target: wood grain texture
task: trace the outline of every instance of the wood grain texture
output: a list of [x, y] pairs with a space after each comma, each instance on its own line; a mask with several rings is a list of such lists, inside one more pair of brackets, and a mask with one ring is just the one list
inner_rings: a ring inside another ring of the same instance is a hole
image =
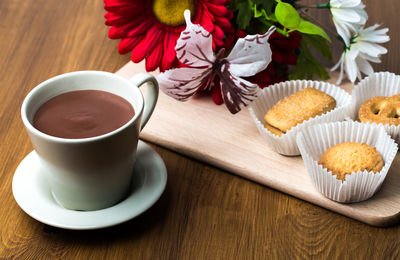
[[[129, 61], [129, 55], [121, 56], [117, 54], [117, 41], [108, 40], [104, 19], [103, 1], [90, 0], [86, 1], [74, 0], [65, 1], [49, 0], [0, 0], [0, 7], [0, 84], [0, 259], [176, 259], [261, 259], [280, 258], [355, 259], [362, 258], [393, 259], [398, 258], [400, 245], [399, 233], [400, 227], [376, 228], [348, 218], [205, 164], [157, 146], [152, 145], [165, 161], [169, 178], [166, 190], [160, 200], [147, 212], [127, 223], [108, 229], [85, 232], [68, 231], [47, 226], [31, 218], [18, 207], [12, 196], [11, 185], [13, 174], [20, 161], [33, 149], [21, 122], [19, 110], [23, 99], [30, 89], [47, 78], [70, 71], [91, 69], [110, 71], [116, 71]], [[396, 56], [388, 65], [394, 67], [400, 57]], [[372, 12], [380, 5], [379, 1], [369, 1], [377, 6]], [[393, 0], [393, 8], [398, 8], [399, 4]], [[397, 16], [387, 17], [396, 22]], [[389, 7], [386, 12], [394, 12]]]

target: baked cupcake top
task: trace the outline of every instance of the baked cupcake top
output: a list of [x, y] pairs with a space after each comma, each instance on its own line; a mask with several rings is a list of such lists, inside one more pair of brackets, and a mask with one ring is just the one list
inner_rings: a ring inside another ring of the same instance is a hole
[[333, 175], [336, 175], [336, 178], [340, 180], [345, 180], [345, 176], [352, 173], [365, 170], [375, 173], [381, 171], [384, 165], [383, 159], [375, 147], [372, 146], [365, 143], [347, 142], [338, 144], [327, 149], [321, 157], [319, 163], [325, 168], [332, 172]]

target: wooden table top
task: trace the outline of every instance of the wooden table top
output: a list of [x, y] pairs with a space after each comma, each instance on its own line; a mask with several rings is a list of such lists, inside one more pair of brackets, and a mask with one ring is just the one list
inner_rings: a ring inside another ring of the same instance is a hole
[[393, 258], [399, 254], [400, 242], [399, 234], [400, 226], [385, 228], [372, 227], [313, 205], [154, 145], [151, 146], [162, 156], [167, 168], [168, 180], [166, 190], [158, 202], [150, 209], [135, 219], [114, 227], [91, 231], [73, 231], [54, 228], [36, 221], [19, 208], [12, 195], [11, 185], [14, 172], [22, 159], [33, 149], [20, 118], [20, 106], [26, 94], [39, 83], [55, 75], [78, 70], [101, 70], [115, 72], [130, 60], [129, 55], [122, 56], [117, 53], [117, 42], [107, 38], [107, 28], [104, 24], [103, 1], [1, 0], [0, 5], [0, 99], [0, 134], [1, 138], [0, 155], [0, 258], [68, 258], [94, 259], [113, 258], [161, 259], [244, 259], [291, 258], [295, 256], [299, 258]]

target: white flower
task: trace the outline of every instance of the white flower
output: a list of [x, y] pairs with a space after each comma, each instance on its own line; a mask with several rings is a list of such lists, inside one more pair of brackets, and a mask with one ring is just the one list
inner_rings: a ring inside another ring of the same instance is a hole
[[350, 38], [352, 34], [356, 33], [359, 29], [364, 26], [367, 20], [368, 16], [364, 9], [365, 5], [359, 0], [330, 0], [329, 6], [332, 14], [332, 19], [338, 33], [348, 47], [350, 43]]
[[387, 33], [389, 28], [384, 28], [379, 30], [375, 30], [380, 26], [376, 24], [365, 29], [360, 29], [358, 33], [351, 38], [350, 45], [346, 47], [339, 61], [332, 69], [332, 71], [337, 69], [340, 64], [340, 75], [337, 84], [340, 84], [343, 76], [343, 66], [349, 79], [353, 84], [357, 78], [361, 81], [361, 72], [367, 75], [373, 74], [373, 69], [369, 62], [380, 63], [380, 56], [387, 53], [387, 49], [379, 45], [378, 43], [384, 43], [389, 41], [390, 39]]

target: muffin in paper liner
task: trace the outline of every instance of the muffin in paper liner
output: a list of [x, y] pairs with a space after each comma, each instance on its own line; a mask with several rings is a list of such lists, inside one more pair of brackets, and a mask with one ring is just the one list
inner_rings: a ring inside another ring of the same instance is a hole
[[[291, 156], [301, 155], [296, 142], [296, 135], [303, 128], [314, 124], [338, 121], [342, 121], [350, 115], [352, 104], [351, 95], [346, 92], [337, 86], [326, 82], [303, 80], [294, 80], [292, 81], [287, 81], [276, 84], [263, 89], [257, 99], [253, 101], [249, 107], [249, 111], [251, 116], [255, 122], [258, 130], [268, 145], [275, 151], [281, 154]], [[280, 100], [307, 87], [311, 87], [319, 90], [333, 97], [336, 101], [336, 107], [332, 110], [322, 115], [311, 118], [293, 127], [281, 136], [274, 135], [263, 126], [265, 122], [264, 117], [269, 109]]]
[[[345, 121], [347, 122], [337, 122], [314, 125], [306, 128], [297, 135], [297, 143], [306, 167], [314, 185], [320, 192], [330, 199], [338, 202], [345, 203], [357, 202], [365, 200], [373, 196], [380, 188], [397, 153], [397, 146], [393, 139], [387, 134], [383, 127], [370, 124]], [[350, 142], [365, 143], [375, 147], [384, 161], [384, 165], [381, 171], [376, 173], [365, 171], [358, 171], [346, 176], [344, 181], [338, 179], [329, 171], [321, 165], [318, 162], [325, 151], [332, 146], [345, 142]]]
[[[400, 93], [400, 76], [393, 73], [387, 72], [378, 72], [372, 74], [361, 81], [354, 88], [352, 92], [353, 106], [351, 116], [352, 119], [358, 121], [358, 112], [362, 104], [367, 100], [374, 97], [379, 96], [392, 96]], [[390, 136], [399, 144], [400, 142], [400, 126], [385, 124], [380, 123], [379, 125], [383, 125], [383, 126]]]

